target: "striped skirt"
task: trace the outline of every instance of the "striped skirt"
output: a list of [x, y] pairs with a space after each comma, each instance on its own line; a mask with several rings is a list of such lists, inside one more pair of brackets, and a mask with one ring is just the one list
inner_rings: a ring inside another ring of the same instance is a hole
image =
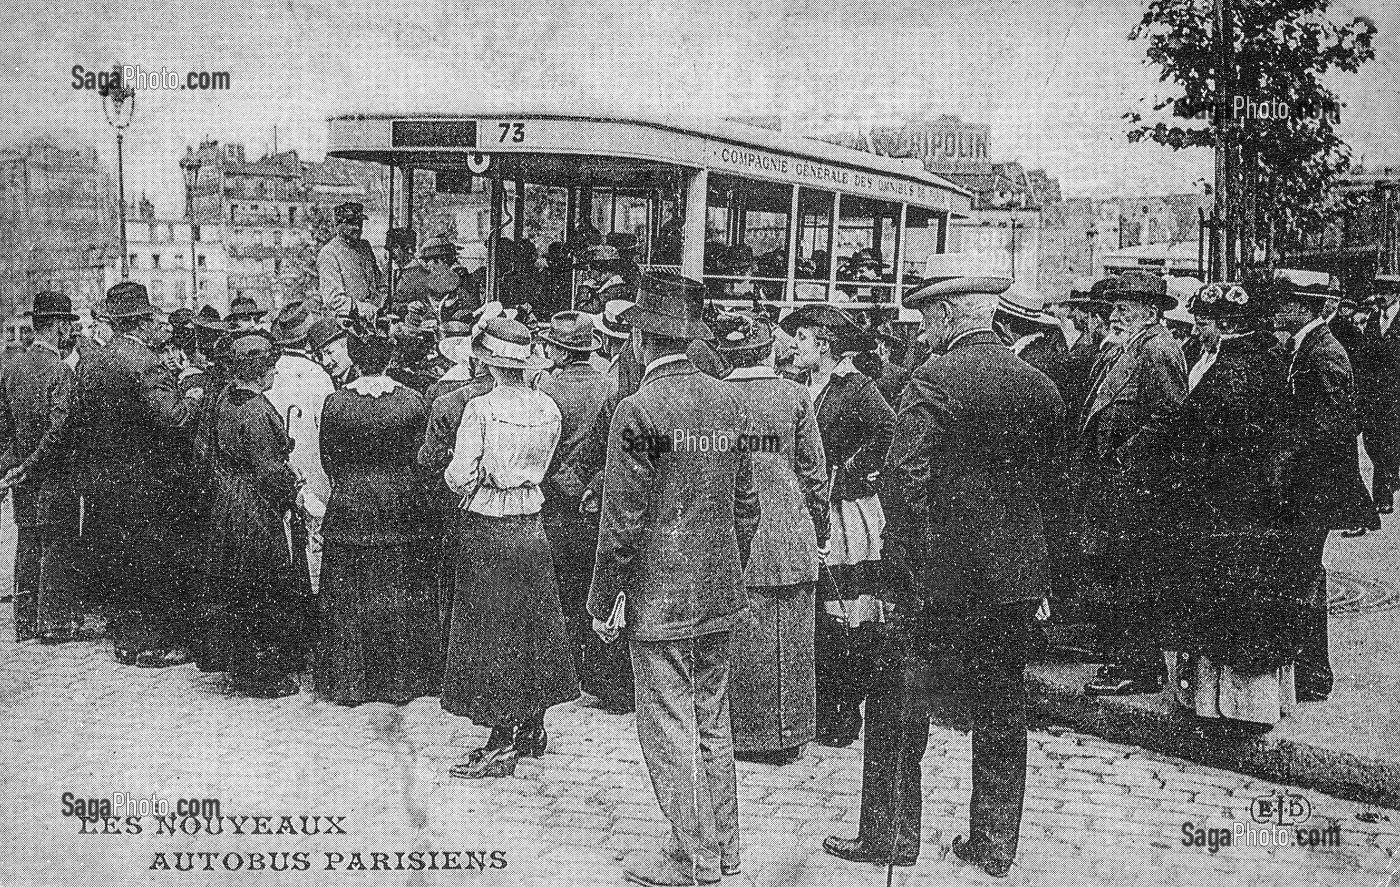
[[885, 524], [885, 516], [878, 496], [873, 495], [862, 499], [834, 501], [830, 513], [830, 554], [826, 561], [829, 566], [848, 565], [881, 560], [881, 538]]

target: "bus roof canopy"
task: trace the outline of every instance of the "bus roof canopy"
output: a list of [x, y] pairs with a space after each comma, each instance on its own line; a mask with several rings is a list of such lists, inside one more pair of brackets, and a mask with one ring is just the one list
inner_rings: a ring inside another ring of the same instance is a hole
[[427, 168], [455, 166], [466, 162], [471, 154], [565, 155], [622, 159], [712, 171], [858, 195], [966, 216], [970, 208], [971, 193], [925, 170], [917, 159], [889, 158], [735, 122], [700, 122], [676, 119], [617, 118], [528, 112], [494, 115], [381, 114], [340, 116], [329, 119], [329, 156]]

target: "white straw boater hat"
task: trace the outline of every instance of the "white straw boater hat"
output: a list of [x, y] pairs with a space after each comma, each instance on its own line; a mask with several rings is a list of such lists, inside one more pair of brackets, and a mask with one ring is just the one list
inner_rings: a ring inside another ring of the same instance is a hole
[[615, 340], [623, 340], [629, 338], [631, 333], [631, 325], [624, 319], [623, 315], [636, 304], [632, 301], [623, 299], [612, 299], [605, 304], [604, 309], [599, 315], [593, 315], [595, 327], [600, 334]]
[[474, 334], [471, 344], [472, 358], [484, 364], [506, 368], [529, 370], [545, 369], [551, 366], [551, 361], [534, 353], [532, 347], [532, 336], [528, 328], [518, 321], [501, 316], [490, 320]]
[[1014, 280], [1011, 285], [999, 294], [997, 309], [1019, 319], [1049, 325], [1058, 325], [1058, 320], [1044, 311], [1045, 300], [1042, 294]]

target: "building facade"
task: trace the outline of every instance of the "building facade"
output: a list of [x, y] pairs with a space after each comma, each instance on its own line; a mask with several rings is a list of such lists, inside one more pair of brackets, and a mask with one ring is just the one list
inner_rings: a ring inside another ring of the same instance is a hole
[[380, 182], [381, 171], [372, 166], [336, 159], [303, 163], [295, 150], [269, 153], [250, 162], [243, 144], [204, 140], [197, 149], [186, 149], [196, 165], [195, 184], [190, 198], [192, 219], [202, 239], [221, 244], [226, 274], [226, 300], [246, 295], [265, 309], [273, 309], [316, 289], [315, 258], [318, 247], [335, 234], [330, 208], [348, 200], [364, 204], [369, 218], [363, 234], [381, 254], [387, 225], [386, 190]]
[[[191, 225], [187, 219], [157, 217], [153, 204], [143, 196], [127, 219], [128, 278], [146, 286], [152, 303], [166, 312], [186, 307], [195, 310], [204, 304], [212, 305], [223, 314], [227, 313], [230, 298], [228, 263], [224, 245], [219, 239], [224, 229], [218, 225]], [[109, 261], [105, 268], [105, 285], [110, 287], [121, 280], [120, 262]]]
[[89, 146], [69, 146], [38, 138], [23, 145], [0, 149], [0, 308], [6, 343], [17, 342], [27, 322], [23, 317], [36, 291], [47, 289], [65, 292], [77, 306], [88, 307], [101, 298], [105, 264], [116, 259], [116, 200], [109, 176], [99, 162], [96, 150]]

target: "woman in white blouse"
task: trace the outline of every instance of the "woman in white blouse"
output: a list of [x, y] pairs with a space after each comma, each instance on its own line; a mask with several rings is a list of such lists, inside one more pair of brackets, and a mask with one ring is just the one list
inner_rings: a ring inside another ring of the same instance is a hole
[[447, 711], [493, 729], [488, 742], [451, 770], [451, 775], [469, 778], [512, 775], [519, 755], [542, 756], [547, 742], [543, 721], [546, 708], [578, 697], [579, 687], [560, 606], [550, 547], [541, 523], [542, 482], [561, 433], [561, 415], [553, 400], [530, 383], [546, 362], [532, 354], [530, 331], [520, 322], [500, 316], [487, 322], [472, 338], [472, 358], [487, 366], [494, 378], [494, 389], [467, 402], [457, 433], [451, 461], [444, 471], [445, 482], [460, 498], [456, 583], [450, 618], [442, 706]]

